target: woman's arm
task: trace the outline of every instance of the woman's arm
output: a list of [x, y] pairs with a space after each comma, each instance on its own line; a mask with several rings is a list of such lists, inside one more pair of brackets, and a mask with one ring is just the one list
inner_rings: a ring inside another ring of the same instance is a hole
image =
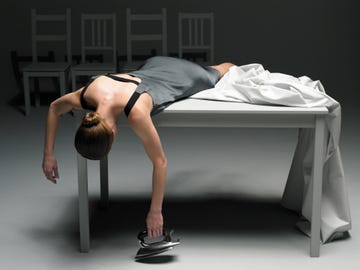
[[45, 173], [46, 178], [56, 184], [56, 179], [59, 178], [57, 163], [54, 152], [56, 133], [58, 126], [60, 116], [65, 113], [68, 112], [74, 108], [81, 109], [80, 98], [80, 90], [70, 93], [61, 97], [54, 101], [50, 105], [46, 122], [45, 133], [44, 149], [43, 156], [43, 164], [42, 164], [44, 175]]
[[146, 152], [153, 164], [152, 187], [152, 198], [149, 212], [146, 220], [148, 233], [148, 237], [157, 237], [162, 235], [163, 231], [163, 225], [162, 206], [165, 189], [166, 180], [167, 164], [166, 156], [164, 154], [159, 136], [152, 122], [150, 114], [141, 113], [136, 116], [129, 118], [129, 122], [135, 133], [139, 136], [143, 143]]

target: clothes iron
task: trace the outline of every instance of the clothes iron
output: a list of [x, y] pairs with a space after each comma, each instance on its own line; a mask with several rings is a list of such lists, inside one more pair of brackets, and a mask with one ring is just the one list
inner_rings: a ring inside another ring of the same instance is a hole
[[163, 236], [158, 238], [153, 239], [155, 240], [149, 239], [147, 237], [148, 233], [147, 230], [143, 230], [145, 231], [140, 232], [137, 237], [139, 241], [140, 248], [137, 253], [135, 257], [135, 260], [140, 260], [142, 259], [151, 257], [167, 251], [180, 244], [180, 240], [179, 239], [175, 240], [172, 239], [172, 235], [174, 231], [172, 230], [169, 231], [163, 230]]

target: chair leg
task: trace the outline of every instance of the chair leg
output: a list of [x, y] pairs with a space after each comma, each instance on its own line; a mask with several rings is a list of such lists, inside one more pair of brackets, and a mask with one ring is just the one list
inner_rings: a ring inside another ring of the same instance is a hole
[[66, 83], [65, 72], [60, 72], [59, 76], [60, 88], [60, 96], [62, 96], [66, 94]]
[[77, 154], [78, 178], [79, 214], [79, 219], [80, 241], [80, 252], [89, 252], [90, 248], [90, 240], [89, 217], [89, 212], [88, 189], [88, 185], [87, 164], [87, 160], [79, 154]]
[[76, 89], [76, 76], [75, 72], [71, 72], [72, 82], [72, 91], [75, 91]]
[[315, 132], [314, 159], [313, 164], [312, 187], [312, 204], [311, 227], [310, 254], [311, 257], [320, 257], [320, 241], [321, 219], [321, 208], [322, 188], [323, 166], [324, 147], [326, 134], [325, 131], [325, 120], [323, 116], [317, 116], [316, 121]]
[[34, 89], [35, 103], [35, 107], [40, 107], [40, 89], [39, 78], [35, 77], [34, 78]]
[[23, 77], [24, 91], [25, 109], [25, 115], [29, 115], [30, 111], [30, 105], [31, 107], [30, 100], [30, 88], [29, 83], [30, 77], [28, 73], [26, 72], [24, 72]]

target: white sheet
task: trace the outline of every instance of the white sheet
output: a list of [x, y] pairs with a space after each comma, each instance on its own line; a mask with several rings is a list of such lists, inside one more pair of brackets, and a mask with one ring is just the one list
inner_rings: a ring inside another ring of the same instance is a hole
[[[326, 146], [326, 155], [324, 163], [323, 184], [323, 192], [321, 212], [321, 237], [323, 242], [328, 242], [351, 229], [351, 220], [343, 168], [339, 146], [339, 141], [341, 129], [341, 107], [338, 102], [326, 94], [320, 81], [314, 81], [305, 76], [298, 78], [289, 75], [278, 73], [271, 73], [263, 68], [261, 64], [251, 64], [242, 66], [233, 66], [213, 88], [195, 94], [190, 98], [242, 102], [257, 104], [273, 104], [289, 106], [311, 107], [326, 106], [330, 112], [325, 119], [328, 131], [328, 142]], [[300, 129], [299, 138], [293, 159], [283, 196], [282, 203], [285, 207], [297, 211], [302, 215], [301, 219], [297, 224], [302, 231], [309, 234], [311, 215], [311, 195], [310, 190], [312, 165], [314, 149], [314, 129]]]

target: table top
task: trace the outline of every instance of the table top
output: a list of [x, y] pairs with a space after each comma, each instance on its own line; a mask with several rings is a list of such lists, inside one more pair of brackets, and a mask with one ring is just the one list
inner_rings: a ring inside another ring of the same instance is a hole
[[195, 113], [208, 114], [230, 114], [234, 113], [249, 114], [310, 114], [314, 115], [323, 114], [327, 114], [329, 110], [325, 107], [313, 107], [309, 108], [299, 107], [277, 106], [271, 105], [260, 105], [244, 103], [234, 102], [220, 101], [204, 100], [188, 98], [174, 103], [169, 106], [165, 109], [163, 113], [169, 114], [178, 113], [185, 114], [190, 113], [197, 114]]

